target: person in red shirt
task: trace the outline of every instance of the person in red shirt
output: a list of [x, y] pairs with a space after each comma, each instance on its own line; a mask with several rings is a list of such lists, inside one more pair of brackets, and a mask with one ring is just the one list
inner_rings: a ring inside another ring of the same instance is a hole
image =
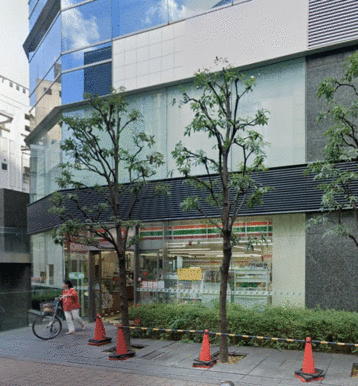
[[68, 327], [68, 332], [65, 334], [71, 334], [75, 332], [74, 321], [76, 321], [81, 324], [82, 329], [86, 328], [85, 327], [84, 323], [79, 315], [80, 307], [81, 307], [78, 299], [78, 295], [75, 289], [74, 289], [71, 281], [68, 280], [63, 282], [63, 292], [61, 298], [63, 302], [63, 309]]

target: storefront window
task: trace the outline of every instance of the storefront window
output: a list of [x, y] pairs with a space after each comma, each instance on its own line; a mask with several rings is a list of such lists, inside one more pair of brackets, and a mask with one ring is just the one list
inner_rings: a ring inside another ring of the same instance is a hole
[[[144, 226], [141, 230], [142, 237], [140, 259], [139, 275], [137, 289], [142, 304], [154, 302], [179, 303], [190, 303], [201, 302], [207, 304], [211, 304], [219, 299], [220, 282], [220, 267], [222, 260], [222, 239], [218, 230], [214, 227], [201, 221], [184, 221], [161, 225]], [[268, 219], [255, 221], [249, 220], [235, 224], [234, 233], [240, 236], [240, 243], [233, 248], [228, 287], [229, 294], [228, 301], [232, 303], [242, 304], [247, 306], [271, 304], [272, 276], [272, 222]], [[247, 250], [247, 244], [250, 237], [259, 239], [264, 235], [267, 242], [254, 244], [254, 250]]]
[[30, 244], [32, 260], [32, 286], [39, 287], [47, 287], [62, 288], [63, 274], [63, 250], [61, 246], [55, 244], [50, 233], [40, 233], [42, 234], [32, 235], [30, 240]]
[[65, 256], [65, 265], [64, 280], [71, 280], [74, 287], [78, 294], [81, 307], [81, 317], [88, 317], [89, 307], [89, 252], [88, 247], [79, 244], [73, 243], [66, 243], [64, 248]]

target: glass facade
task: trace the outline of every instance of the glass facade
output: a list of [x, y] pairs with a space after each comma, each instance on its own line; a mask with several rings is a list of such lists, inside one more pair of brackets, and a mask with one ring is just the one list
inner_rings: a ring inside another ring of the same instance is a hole
[[[268, 126], [261, 128], [264, 138], [270, 145], [265, 150], [267, 155], [266, 166], [273, 167], [305, 163], [305, 127], [304, 116], [305, 102], [304, 87], [305, 83], [304, 60], [298, 59], [253, 70], [247, 74], [257, 76], [257, 86], [254, 93], [247, 94], [240, 105], [240, 117], [252, 116], [257, 109], [265, 108], [270, 111]], [[181, 141], [189, 148], [193, 150], [203, 149], [213, 157], [213, 147], [215, 143], [213, 139], [208, 139], [204, 133], [196, 133], [190, 137], [184, 136], [184, 129], [194, 117], [189, 105], [185, 105], [179, 108], [178, 104], [172, 105], [172, 99], [181, 100], [181, 91], [176, 87], [168, 87], [153, 91], [128, 96], [129, 105], [128, 110], [137, 109], [143, 114], [143, 121], [137, 125], [139, 129], [143, 129], [155, 138], [156, 144], [150, 151], [158, 151], [164, 154], [165, 164], [159, 168], [153, 179], [162, 179], [167, 177], [170, 171], [174, 171], [174, 176], [179, 177], [175, 163], [171, 155], [176, 143]], [[68, 72], [62, 76], [62, 83], [58, 85], [62, 90], [62, 103], [66, 104], [81, 100], [85, 91], [92, 92], [101, 91], [105, 94], [110, 92], [110, 79], [103, 79], [111, 73], [110, 69], [111, 63], [90, 67], [91, 71], [84, 69]], [[36, 182], [32, 183], [32, 195], [38, 199], [56, 190], [54, 179], [57, 173], [41, 172], [41, 166], [34, 166], [32, 170]], [[50, 165], [58, 165], [60, 158], [59, 142], [56, 142], [56, 152], [52, 151], [53, 143], [45, 139], [40, 147], [38, 143], [32, 145], [32, 165], [39, 164], [44, 153], [53, 158]], [[231, 165], [234, 171], [240, 160], [240, 150], [232, 152]], [[186, 85], [188, 94], [195, 97], [199, 96], [200, 90], [195, 89], [191, 83]], [[131, 143], [129, 130], [122, 137], [123, 143]], [[207, 172], [203, 167], [197, 166], [192, 173], [202, 174]], [[86, 182], [101, 182], [87, 173]], [[124, 168], [121, 177], [122, 182], [128, 182], [128, 176]], [[44, 117], [48, 112], [48, 105], [44, 99]], [[70, 114], [82, 114], [84, 110], [73, 110]], [[64, 126], [62, 135], [66, 135], [66, 130]], [[96, 82], [102, 78], [101, 86]], [[107, 46], [98, 50], [111, 48]], [[91, 54], [96, 55], [95, 49]], [[104, 143], [104, 147], [111, 144]]]
[[87, 3], [74, 8], [62, 11], [62, 50], [65, 51], [79, 49], [98, 42], [111, 38], [111, 0], [99, 0]]
[[[136, 287], [139, 302], [143, 304], [155, 302], [176, 303], [194, 303], [199, 302], [209, 304], [218, 300], [220, 285], [220, 267], [223, 255], [222, 248], [222, 237], [216, 228], [202, 220], [179, 221], [146, 225], [141, 229], [142, 241], [140, 245], [139, 268], [139, 275]], [[233, 250], [228, 289], [228, 302], [249, 306], [270, 304], [272, 292], [272, 238], [273, 232], [271, 219], [238, 219], [234, 227], [234, 234], [240, 237], [240, 242]], [[253, 251], [246, 249], [248, 237], [261, 237], [266, 236], [267, 243], [255, 245]]]
[[61, 139], [61, 128], [59, 125], [55, 125], [52, 129], [45, 134], [40, 140], [30, 145], [31, 154], [30, 163], [30, 171], [31, 175], [30, 182], [30, 201], [33, 202], [59, 189], [54, 179], [60, 174], [59, 166], [62, 161], [62, 152], [60, 147]]
[[[181, 304], [186, 303], [202, 303], [210, 306], [219, 299], [220, 279], [220, 267], [222, 259], [222, 238], [218, 230], [204, 220], [161, 222], [142, 225], [140, 232], [142, 239], [137, 252], [129, 250], [126, 255], [126, 268], [127, 284], [126, 295], [130, 303], [148, 304], [157, 302]], [[36, 258], [33, 265], [32, 283], [37, 286], [61, 288], [63, 278], [70, 279], [79, 295], [82, 308], [82, 316], [86, 317], [91, 314], [116, 312], [120, 310], [120, 297], [118, 260], [115, 252], [110, 250], [100, 250], [71, 242], [66, 243], [63, 248], [54, 244], [49, 233], [31, 236], [31, 252]], [[272, 304], [272, 240], [274, 232], [270, 218], [255, 218], [240, 218], [234, 227], [234, 233], [240, 237], [240, 243], [234, 247], [229, 273], [228, 294], [228, 302], [248, 306], [260, 306]], [[253, 250], [247, 250], [247, 238], [265, 236], [267, 242], [255, 244]]]
[[48, 0], [31, 0], [29, 4], [29, 16], [30, 14], [29, 21], [29, 29], [31, 30], [36, 22], [41, 12], [46, 4]]
[[111, 42], [106, 44], [102, 44], [81, 50], [69, 53], [62, 56], [62, 71], [72, 70], [71, 69], [98, 62], [105, 60], [111, 59]]
[[[170, 23], [180, 19], [184, 19], [215, 7], [219, 5], [219, 0], [135, 0], [112, 0], [113, 28], [113, 37], [117, 37], [153, 27]], [[234, 1], [225, 2], [231, 4]]]
[[60, 289], [62, 286], [64, 271], [64, 254], [63, 249], [61, 246], [54, 244], [50, 233], [40, 233], [42, 234], [32, 235], [30, 245], [32, 255], [37, 257], [33, 259], [32, 266], [32, 285], [35, 285], [39, 287], [51, 287]]
[[60, 57], [61, 51], [61, 16], [59, 15], [37, 49], [30, 58], [30, 90], [31, 104], [34, 105], [44, 93], [43, 88], [43, 83], [52, 82], [61, 73], [61, 61]]

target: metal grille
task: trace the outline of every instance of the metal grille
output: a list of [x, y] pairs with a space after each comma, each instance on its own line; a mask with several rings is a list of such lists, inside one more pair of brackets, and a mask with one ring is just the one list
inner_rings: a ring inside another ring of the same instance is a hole
[[358, 0], [309, 0], [309, 17], [308, 40], [308, 47], [313, 48], [338, 42], [357, 39], [358, 37]]

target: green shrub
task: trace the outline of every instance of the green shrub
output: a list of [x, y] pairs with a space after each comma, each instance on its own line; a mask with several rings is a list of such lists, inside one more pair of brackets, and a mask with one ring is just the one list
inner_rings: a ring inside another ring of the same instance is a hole
[[54, 299], [62, 294], [62, 290], [53, 288], [54, 289], [36, 290], [38, 291], [32, 293], [32, 309], [36, 310], [40, 310], [40, 304], [43, 302], [52, 302]]
[[[353, 312], [318, 309], [314, 310], [277, 307], [268, 307], [262, 310], [244, 308], [238, 305], [229, 305], [227, 309], [228, 323], [228, 332], [231, 333], [272, 337], [291, 338], [303, 340], [309, 336], [313, 340], [352, 343], [358, 342], [358, 314]], [[219, 320], [219, 314], [218, 303], [210, 308], [203, 305], [172, 305], [159, 303], [134, 307], [130, 309], [130, 319], [140, 318], [141, 326], [171, 329], [200, 330], [208, 329], [214, 332], [218, 332]], [[302, 349], [303, 345], [299, 343], [291, 343], [263, 340], [229, 337], [230, 345], [244, 345], [288, 349]], [[148, 331], [133, 331], [133, 337], [145, 337], [196, 342], [201, 342], [202, 334], [163, 333]], [[313, 350], [327, 352], [354, 353], [358, 352], [357, 348], [332, 345], [321, 345], [313, 344]], [[218, 341], [218, 337], [210, 337], [211, 340], [215, 345]]]

